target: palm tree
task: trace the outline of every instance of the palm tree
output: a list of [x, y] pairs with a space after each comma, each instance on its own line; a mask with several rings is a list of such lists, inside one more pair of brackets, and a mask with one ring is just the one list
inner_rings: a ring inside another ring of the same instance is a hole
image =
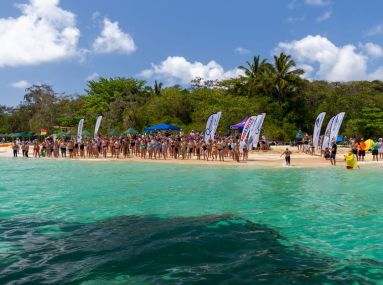
[[162, 84], [162, 82], [158, 83], [156, 79], [154, 85], [154, 94], [158, 96], [161, 95], [162, 91], [163, 82]]
[[266, 59], [263, 59], [260, 63], [260, 56], [254, 56], [253, 58], [253, 62], [251, 63], [248, 61], [246, 61], [248, 67], [240, 66], [238, 68], [244, 71], [246, 77], [254, 79], [257, 78], [260, 73], [266, 70], [269, 64], [268, 64]]
[[286, 99], [286, 96], [290, 95], [296, 90], [296, 86], [301, 76], [304, 72], [304, 70], [299, 68], [295, 68], [296, 64], [294, 60], [292, 60], [290, 55], [286, 55], [285, 53], [281, 52], [278, 56], [274, 56], [273, 75], [274, 75], [276, 96], [280, 104]]
[[247, 61], [247, 67], [241, 66], [237, 67], [240, 69], [244, 71], [245, 76], [243, 76], [247, 79], [246, 83], [249, 95], [250, 93], [251, 95], [252, 91], [258, 91], [263, 89], [263, 80], [268, 73], [272, 70], [272, 66], [268, 63], [266, 59], [260, 60], [260, 56], [254, 56], [252, 62]]

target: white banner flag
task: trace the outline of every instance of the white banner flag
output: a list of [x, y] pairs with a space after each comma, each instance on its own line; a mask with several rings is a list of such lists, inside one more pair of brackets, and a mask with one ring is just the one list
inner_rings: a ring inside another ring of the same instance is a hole
[[261, 131], [266, 114], [267, 113], [263, 113], [258, 116], [260, 118], [257, 118], [257, 123], [254, 132], [253, 143], [253, 147], [255, 147], [256, 148], [258, 144], [260, 135], [260, 131]]
[[259, 116], [255, 116], [255, 120], [254, 123], [251, 128], [249, 132], [248, 139], [247, 144], [248, 142], [248, 148], [251, 148], [253, 143], [256, 129], [258, 122], [258, 121], [261, 117], [263, 115], [257, 115]]
[[96, 121], [96, 123], [94, 133], [94, 138], [95, 140], [98, 136], [98, 131], [101, 123], [102, 117], [103, 116], [99, 116]]
[[331, 118], [327, 125], [324, 136], [323, 137], [322, 148], [323, 150], [328, 147], [329, 147], [330, 138], [331, 132], [331, 127], [333, 122], [335, 118], [335, 116]]
[[82, 133], [84, 121], [84, 119], [81, 119], [79, 122], [78, 126], [77, 137], [77, 141], [80, 145], [82, 138]]
[[313, 138], [313, 146], [316, 148], [318, 146], [320, 134], [324, 118], [325, 118], [326, 112], [322, 112], [317, 116], [314, 127]]
[[336, 143], [337, 139], [337, 138], [342, 122], [345, 115], [345, 112], [340, 112], [342, 113], [337, 114], [332, 124], [331, 129], [330, 137], [329, 141], [329, 145], [335, 140]]
[[218, 112], [214, 115], [213, 124], [213, 130], [211, 134], [211, 139], [214, 141], [216, 131], [222, 114], [222, 112]]
[[214, 118], [215, 114], [212, 114], [208, 119], [206, 124], [205, 131], [205, 142], [207, 143], [209, 141], [211, 137], [211, 133], [213, 132], [213, 128]]
[[254, 128], [254, 124], [256, 123], [256, 116], [252, 116], [248, 118], [244, 125], [244, 126], [240, 139], [240, 151], [242, 152], [244, 147], [246, 143], [246, 140], [248, 136], [251, 129]]

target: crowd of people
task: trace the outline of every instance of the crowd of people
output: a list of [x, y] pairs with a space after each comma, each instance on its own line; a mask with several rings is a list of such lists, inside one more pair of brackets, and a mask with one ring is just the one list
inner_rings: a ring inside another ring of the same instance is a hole
[[[317, 151], [321, 156], [323, 155], [326, 160], [330, 160], [332, 165], [336, 165], [337, 143], [335, 140], [331, 141], [330, 146], [322, 149], [322, 145], [324, 136], [320, 136], [317, 149], [314, 147], [312, 137], [307, 133], [303, 134], [302, 130], [297, 132], [296, 139], [292, 144], [297, 146], [298, 152], [300, 151], [307, 154], [314, 155]], [[342, 143], [346, 146], [350, 147], [352, 153], [355, 157], [356, 161], [364, 161], [367, 152], [371, 150], [373, 161], [383, 160], [383, 138], [380, 138], [372, 143], [367, 147], [366, 141], [362, 138], [358, 140], [355, 135], [348, 140], [346, 136], [342, 138]]]
[[[190, 159], [219, 161], [232, 160], [239, 162], [248, 160], [249, 151], [253, 149], [267, 151], [271, 148], [264, 135], [255, 149], [246, 142], [240, 143], [240, 134], [217, 135], [214, 140], [205, 141], [204, 133], [191, 131], [188, 135], [181, 131], [179, 132], [156, 132], [149, 134], [141, 134], [114, 136], [99, 136], [95, 139], [86, 138], [78, 142], [76, 138], [57, 138], [51, 135], [41, 142], [36, 139], [31, 142], [16, 140], [12, 146], [14, 158], [18, 156], [21, 150], [23, 156], [62, 158], [114, 158], [123, 158], [136, 157], [156, 160], [177, 159], [186, 160]], [[316, 150], [312, 143], [312, 137], [307, 134], [299, 135], [292, 146], [297, 146], [298, 152], [314, 155]], [[364, 139], [357, 140], [351, 137], [350, 142], [351, 152], [357, 161], [363, 161], [368, 150]], [[332, 165], [336, 166], [337, 143], [333, 140], [329, 147], [324, 149], [318, 148], [316, 152], [330, 161]], [[381, 138], [370, 146], [374, 162], [383, 159], [383, 141]], [[288, 148], [280, 155], [285, 157], [286, 165], [290, 165], [292, 152]], [[320, 138], [319, 145], [323, 144]]]
[[[35, 139], [32, 143], [15, 141], [12, 147], [14, 156], [16, 158], [21, 149], [23, 157], [29, 157], [31, 148], [33, 157], [52, 157], [56, 158], [60, 157], [65, 158], [118, 158], [139, 157], [143, 159], [181, 159], [186, 160], [194, 157], [198, 160], [202, 160], [225, 161], [225, 159], [231, 159], [236, 161], [247, 160], [250, 147], [246, 142], [240, 145], [239, 135], [217, 135], [214, 140], [205, 141], [203, 133], [193, 131], [186, 135], [183, 131], [178, 133], [164, 132], [158, 132], [142, 135], [100, 136], [94, 139], [86, 138], [78, 142], [75, 138], [59, 139], [49, 136], [42, 143]], [[269, 148], [264, 136], [256, 149], [267, 151]]]

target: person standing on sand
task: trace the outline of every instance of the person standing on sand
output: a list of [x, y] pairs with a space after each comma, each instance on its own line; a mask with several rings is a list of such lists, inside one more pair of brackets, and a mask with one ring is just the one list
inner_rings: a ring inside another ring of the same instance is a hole
[[301, 130], [299, 130], [296, 135], [297, 146], [298, 148], [298, 152], [302, 149], [302, 145], [303, 133]]
[[61, 141], [60, 145], [61, 155], [62, 158], [66, 158], [66, 143], [63, 141], [65, 140]]
[[291, 155], [292, 153], [287, 147], [286, 150], [282, 153], [280, 157], [283, 157], [281, 156], [285, 155], [285, 158], [286, 166], [290, 166], [291, 160]]
[[68, 148], [69, 154], [70, 159], [73, 159], [74, 157], [74, 144], [73, 140], [70, 140], [68, 144]]
[[40, 148], [38, 140], [36, 139], [34, 142], [33, 150], [33, 154], [36, 159], [37, 156], [40, 157]]
[[381, 159], [383, 159], [383, 138], [379, 138], [379, 147], [378, 152], [380, 160]]
[[371, 147], [372, 151], [373, 161], [376, 161], [374, 160], [378, 161], [379, 157], [379, 149], [380, 143], [378, 142], [374, 142]]
[[25, 157], [28, 158], [29, 156], [29, 146], [30, 148], [28, 141], [27, 143], [26, 141], [24, 150], [25, 152]]
[[239, 162], [240, 162], [240, 153], [239, 144], [237, 141], [234, 146], [234, 156], [236, 161]]
[[83, 140], [80, 144], [79, 148], [80, 150], [80, 158], [85, 158], [84, 147], [85, 149], [85, 147]]
[[167, 139], [164, 139], [161, 145], [161, 148], [164, 161], [165, 160], [167, 159], [167, 154], [168, 148]]
[[364, 161], [364, 159], [366, 152], [366, 145], [363, 138], [362, 138], [359, 144], [359, 161]]
[[17, 143], [15, 141], [12, 146], [13, 153], [13, 157], [16, 157], [17, 159], [19, 147]]
[[335, 140], [332, 141], [332, 146], [331, 150], [330, 159], [331, 164], [334, 166], [336, 165], [336, 157], [337, 149], [337, 145]]
[[249, 150], [248, 149], [248, 145], [247, 140], [245, 140], [243, 148], [243, 161], [248, 160], [248, 154]]

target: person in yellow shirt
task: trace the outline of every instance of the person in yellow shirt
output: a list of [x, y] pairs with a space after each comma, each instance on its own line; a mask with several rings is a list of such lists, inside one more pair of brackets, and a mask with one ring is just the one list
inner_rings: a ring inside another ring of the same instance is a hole
[[351, 170], [355, 167], [356, 167], [360, 168], [358, 163], [355, 159], [355, 156], [351, 149], [345, 156], [346, 165], [346, 169], [350, 169]]

